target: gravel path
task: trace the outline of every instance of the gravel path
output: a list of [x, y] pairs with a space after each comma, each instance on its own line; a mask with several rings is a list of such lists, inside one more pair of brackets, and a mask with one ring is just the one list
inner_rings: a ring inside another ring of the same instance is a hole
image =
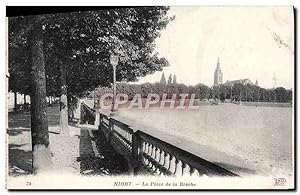
[[[77, 126], [73, 125], [69, 125], [70, 137], [65, 137], [55, 132], [59, 132], [59, 106], [48, 107], [49, 136], [50, 142], [50, 149], [52, 153], [52, 162], [56, 173], [70, 173], [78, 175], [108, 175], [127, 174], [128, 170], [127, 164], [124, 158], [116, 153], [110, 145], [105, 140], [102, 134], [91, 125], [83, 125]], [[8, 118], [9, 127], [7, 130], [8, 158], [8, 171], [10, 176], [28, 175], [32, 173], [32, 151], [31, 140], [30, 117], [30, 113], [9, 113]]]

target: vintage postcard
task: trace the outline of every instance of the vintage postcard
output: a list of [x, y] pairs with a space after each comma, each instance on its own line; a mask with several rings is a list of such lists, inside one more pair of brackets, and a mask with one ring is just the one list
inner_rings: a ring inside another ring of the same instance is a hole
[[[94, 7], [58, 12], [44, 6], [45, 14], [7, 15], [7, 49], [6, 98], [7, 118], [6, 141], [6, 189], [75, 189], [136, 190], [215, 190], [220, 189], [293, 190], [295, 186], [295, 103], [294, 7], [290, 6], [154, 6], [150, 7]], [[14, 7], [7, 7], [8, 11]]]

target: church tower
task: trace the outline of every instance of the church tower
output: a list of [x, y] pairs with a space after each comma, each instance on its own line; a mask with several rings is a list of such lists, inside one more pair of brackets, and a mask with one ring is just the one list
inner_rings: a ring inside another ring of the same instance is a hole
[[214, 73], [214, 86], [216, 86], [222, 84], [223, 76], [220, 66], [219, 59], [219, 58], [218, 56], [217, 66]]

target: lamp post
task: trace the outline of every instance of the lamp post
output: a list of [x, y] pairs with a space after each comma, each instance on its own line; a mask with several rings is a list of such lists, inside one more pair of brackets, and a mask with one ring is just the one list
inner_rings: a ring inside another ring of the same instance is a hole
[[118, 60], [119, 60], [117, 55], [113, 54], [110, 57], [110, 62], [113, 68], [113, 98], [112, 107], [111, 111], [114, 112], [118, 111], [116, 110], [118, 109], [115, 109], [116, 91], [116, 68], [118, 64]]
[[231, 103], [232, 101], [232, 91], [233, 85], [231, 85], [231, 95], [230, 93]]
[[93, 96], [94, 105], [94, 109], [96, 109], [96, 100], [95, 93], [96, 89], [94, 89]]

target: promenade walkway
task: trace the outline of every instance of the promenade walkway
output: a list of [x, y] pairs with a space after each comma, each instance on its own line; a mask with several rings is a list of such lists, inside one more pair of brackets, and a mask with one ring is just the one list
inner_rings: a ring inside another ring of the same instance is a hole
[[[59, 123], [59, 105], [54, 105], [48, 108], [49, 135], [50, 143], [50, 147], [52, 154], [52, 161], [55, 168], [63, 171], [72, 172], [73, 174], [90, 175], [111, 175], [128, 174], [128, 168], [127, 163], [123, 157], [117, 154], [111, 146], [106, 141], [101, 133], [92, 125], [81, 125], [69, 124], [70, 137], [66, 140], [58, 133]], [[22, 112], [16, 113], [10, 112], [8, 115], [8, 127], [7, 131], [8, 141], [8, 173], [13, 176], [24, 175], [32, 174], [32, 154], [30, 122], [30, 112]]]

